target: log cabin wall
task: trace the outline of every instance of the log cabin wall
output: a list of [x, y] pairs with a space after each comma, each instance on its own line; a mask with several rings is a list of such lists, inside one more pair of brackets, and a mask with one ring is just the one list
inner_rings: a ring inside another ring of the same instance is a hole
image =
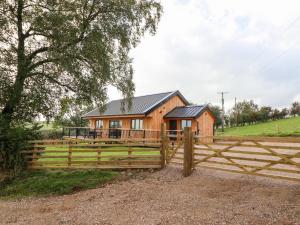
[[166, 114], [176, 107], [179, 106], [184, 106], [186, 105], [179, 96], [176, 95], [170, 99], [165, 103], [161, 106], [156, 109], [147, 116], [146, 120], [147, 128], [145, 129], [155, 130], [159, 130], [161, 125], [164, 121], [163, 117]]
[[[215, 118], [210, 111], [206, 111], [196, 120], [199, 124], [199, 135], [202, 136], [207, 136], [212, 137], [214, 134], [214, 128]], [[211, 138], [206, 138], [205, 140], [201, 140], [208, 143], [213, 141], [213, 139]]]

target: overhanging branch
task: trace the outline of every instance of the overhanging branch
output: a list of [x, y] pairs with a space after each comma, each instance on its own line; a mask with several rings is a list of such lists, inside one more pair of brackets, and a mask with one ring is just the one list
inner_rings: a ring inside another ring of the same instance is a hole
[[38, 76], [42, 76], [46, 78], [51, 82], [57, 84], [62, 87], [64, 87], [73, 92], [77, 92], [76, 91], [74, 88], [67, 84], [63, 83], [62, 82], [57, 80], [51, 76], [45, 73], [37, 72], [36, 73], [32, 73], [31, 72], [30, 77]]

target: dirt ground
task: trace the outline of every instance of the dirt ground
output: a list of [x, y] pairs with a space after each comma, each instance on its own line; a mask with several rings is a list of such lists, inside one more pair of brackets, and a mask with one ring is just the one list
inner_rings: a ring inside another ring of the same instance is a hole
[[19, 201], [0, 201], [0, 224], [71, 224], [90, 225], [95, 224], [104, 225], [115, 224], [146, 225], [179, 224], [248, 224], [259, 225], [276, 224], [281, 225], [300, 224], [300, 184], [292, 182], [209, 170], [198, 168], [189, 178], [182, 178], [181, 169], [170, 165], [167, 169], [153, 173], [144, 173], [126, 181], [117, 182], [104, 187], [63, 196], [55, 197], [26, 199]]

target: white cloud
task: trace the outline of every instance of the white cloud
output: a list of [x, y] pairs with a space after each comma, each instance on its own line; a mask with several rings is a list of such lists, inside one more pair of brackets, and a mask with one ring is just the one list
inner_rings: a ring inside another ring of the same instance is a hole
[[[233, 104], [235, 96], [238, 100], [253, 99], [258, 103], [281, 107], [289, 105], [299, 93], [300, 73], [299, 60], [300, 54], [299, 50], [300, 44], [300, 2], [293, 0], [278, 1], [274, 0], [194, 0], [165, 0], [163, 1], [164, 13], [157, 34], [153, 36], [146, 36], [138, 47], [133, 51], [135, 75], [134, 80], [136, 84], [136, 95], [167, 91], [179, 89], [190, 101], [197, 103], [209, 102], [218, 103], [219, 99], [217, 92], [222, 90], [231, 92], [226, 96], [228, 107]], [[109, 95], [113, 98], [118, 98], [118, 93], [114, 91]]]

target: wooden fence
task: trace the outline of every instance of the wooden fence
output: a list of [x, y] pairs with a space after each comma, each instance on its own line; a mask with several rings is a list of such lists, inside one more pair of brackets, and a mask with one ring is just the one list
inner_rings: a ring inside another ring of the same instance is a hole
[[102, 140], [88, 139], [83, 140], [75, 139], [70, 139], [66, 140], [52, 140], [32, 141], [30, 146], [22, 152], [27, 160], [28, 166], [31, 169], [54, 169], [58, 168], [63, 169], [67, 168], [72, 169], [96, 168], [103, 169], [115, 169], [138, 168], [160, 168], [164, 167], [165, 161], [164, 153], [160, 139], [124, 139], [120, 140], [112, 139], [100, 139]]
[[231, 172], [246, 174], [250, 175], [270, 177], [296, 181], [300, 181], [300, 138], [283, 138], [261, 137], [207, 137], [195, 138], [189, 128], [186, 128], [184, 137], [182, 138], [183, 142], [178, 148], [173, 148], [169, 146], [167, 153], [167, 162], [179, 164], [183, 166], [183, 174], [186, 176], [190, 175], [193, 169], [200, 168], [206, 168]]

